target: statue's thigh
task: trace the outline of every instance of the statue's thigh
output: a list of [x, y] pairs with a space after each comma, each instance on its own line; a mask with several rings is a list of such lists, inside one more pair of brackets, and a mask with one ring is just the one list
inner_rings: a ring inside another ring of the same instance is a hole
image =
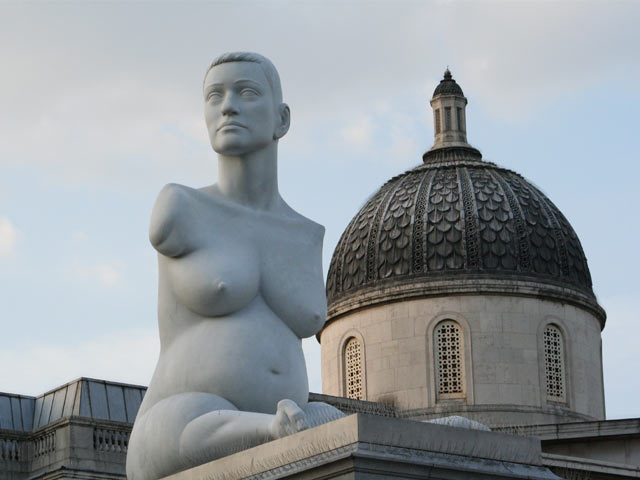
[[127, 459], [127, 474], [129, 479], [138, 480], [144, 480], [161, 477], [179, 470], [186, 459], [180, 456], [180, 443], [182, 435], [186, 426], [195, 419], [210, 412], [220, 410], [237, 410], [236, 406], [219, 396], [203, 393], [193, 392], [174, 395], [155, 404], [139, 418], [136, 419], [129, 443]]

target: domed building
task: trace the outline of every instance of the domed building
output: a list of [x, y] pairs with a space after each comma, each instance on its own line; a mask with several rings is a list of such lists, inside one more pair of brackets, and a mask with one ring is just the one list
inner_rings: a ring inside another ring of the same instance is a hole
[[433, 94], [434, 146], [423, 155], [422, 164], [386, 182], [364, 205], [347, 226], [333, 254], [327, 280], [328, 320], [318, 337], [322, 346], [322, 377], [324, 394], [389, 404], [410, 419], [426, 419], [457, 414], [492, 426], [570, 422], [605, 419], [601, 347], [601, 333], [606, 317], [593, 292], [588, 265], [578, 237], [559, 209], [537, 188], [519, 174], [483, 159], [480, 151], [467, 143], [466, 97], [448, 69]]

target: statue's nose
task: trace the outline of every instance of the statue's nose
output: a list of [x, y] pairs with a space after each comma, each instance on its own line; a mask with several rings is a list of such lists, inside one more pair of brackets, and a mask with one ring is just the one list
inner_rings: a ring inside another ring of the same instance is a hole
[[227, 115], [238, 114], [238, 108], [233, 94], [229, 93], [224, 97], [222, 105], [222, 114]]

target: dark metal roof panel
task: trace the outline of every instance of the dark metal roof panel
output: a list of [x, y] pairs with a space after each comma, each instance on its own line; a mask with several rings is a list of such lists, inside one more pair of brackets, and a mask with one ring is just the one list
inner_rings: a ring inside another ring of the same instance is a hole
[[48, 424], [62, 418], [63, 414], [63, 410], [65, 398], [67, 391], [67, 386], [57, 390], [53, 394], [53, 402], [50, 416]]
[[42, 396], [36, 398], [34, 408], [34, 414], [33, 418], [32, 429], [34, 429], [38, 428], [38, 427], [40, 420], [39, 421], [42, 412], [43, 402], [44, 400]]
[[81, 381], [77, 381], [67, 385], [66, 389], [66, 393], [62, 415], [64, 417], [68, 417], [74, 415], [74, 408], [76, 400], [76, 395], [78, 384]]
[[11, 407], [13, 423], [13, 429], [16, 430], [24, 431], [24, 427], [22, 419], [22, 415], [20, 403], [20, 398], [13, 395], [10, 399], [11, 403]]
[[51, 408], [53, 403], [53, 393], [49, 393], [44, 396], [42, 403], [42, 409], [37, 422], [34, 426], [37, 429], [50, 423]]
[[80, 387], [80, 394], [78, 410], [78, 415], [85, 417], [92, 417], [91, 405], [89, 398], [89, 387], [86, 381], [82, 380]]
[[109, 419], [109, 414], [108, 403], [106, 394], [105, 383], [92, 380], [88, 382], [89, 388], [89, 398], [91, 406], [92, 417], [107, 420]]
[[106, 384], [106, 389], [108, 404], [109, 416], [111, 420], [126, 422], [127, 418], [124, 399], [123, 387], [119, 385]]
[[22, 419], [23, 431], [31, 431], [33, 428], [34, 414], [34, 410], [36, 399], [32, 397], [21, 397], [20, 400], [21, 413]]
[[0, 398], [0, 428], [5, 429], [14, 429], [13, 415], [11, 409], [11, 401], [9, 396], [2, 395]]
[[130, 423], [134, 421], [140, 406], [143, 397], [141, 389], [137, 388], [132, 388], [128, 387], [124, 389], [124, 395], [126, 410], [127, 419]]

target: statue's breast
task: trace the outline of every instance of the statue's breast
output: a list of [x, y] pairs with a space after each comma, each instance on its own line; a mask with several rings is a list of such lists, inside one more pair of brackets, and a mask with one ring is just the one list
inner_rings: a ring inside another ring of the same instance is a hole
[[166, 269], [173, 292], [183, 305], [193, 312], [205, 317], [215, 317], [228, 315], [241, 310], [248, 305], [257, 294], [260, 280], [255, 249], [239, 239], [231, 239], [212, 235], [210, 245], [204, 245], [185, 256], [177, 259], [167, 259]]
[[324, 323], [326, 315], [326, 305], [321, 258], [322, 241], [324, 228], [305, 219], [297, 222], [276, 222], [263, 238], [259, 249], [261, 253], [261, 278], [260, 289], [266, 303], [299, 337], [303, 338], [311, 336], [318, 332]]

